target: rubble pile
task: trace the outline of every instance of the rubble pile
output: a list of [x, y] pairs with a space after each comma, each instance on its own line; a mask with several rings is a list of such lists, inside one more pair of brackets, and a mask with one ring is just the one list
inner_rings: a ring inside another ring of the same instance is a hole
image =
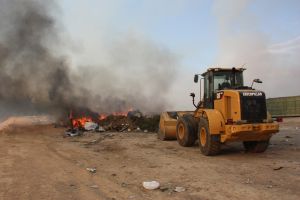
[[133, 131], [138, 132], [156, 132], [158, 131], [160, 115], [144, 115], [139, 111], [129, 111], [126, 116], [122, 115], [113, 115], [115, 114], [108, 115], [104, 118], [93, 120], [89, 117], [83, 117], [72, 121], [72, 126], [65, 133], [66, 136], [75, 136], [82, 135], [85, 131], [102, 132], [108, 131], [111, 132], [129, 132]]
[[155, 115], [147, 116], [144, 115], [138, 111], [130, 111], [127, 116], [118, 116], [110, 115], [104, 119], [99, 121], [99, 125], [103, 127], [105, 130], [110, 131], [124, 132], [125, 131], [147, 131], [154, 132], [158, 131], [159, 121], [159, 115]]

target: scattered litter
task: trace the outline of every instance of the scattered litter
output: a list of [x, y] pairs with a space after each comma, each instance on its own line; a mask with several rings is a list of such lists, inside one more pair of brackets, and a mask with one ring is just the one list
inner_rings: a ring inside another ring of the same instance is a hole
[[92, 173], [96, 173], [96, 168], [86, 168], [86, 170]]
[[292, 137], [287, 135], [287, 136], [284, 137], [286, 138], [292, 138]]
[[248, 179], [243, 183], [248, 184], [253, 184], [253, 181], [250, 180], [250, 178], [246, 178]]
[[129, 128], [126, 130], [129, 132], [131, 132], [131, 129]]
[[183, 187], [177, 187], [173, 190], [176, 192], [181, 193], [179, 192], [184, 192], [186, 189]]
[[91, 185], [90, 188], [93, 188], [96, 189], [100, 187], [97, 185]]
[[105, 132], [106, 130], [101, 126], [99, 126], [97, 130], [99, 132]]
[[129, 125], [130, 124], [122, 124], [123, 127], [118, 131], [120, 132], [124, 132], [127, 128], [128, 130]]
[[123, 182], [121, 185], [123, 187], [127, 187], [127, 184]]
[[164, 192], [170, 190], [170, 187], [166, 186], [161, 186], [159, 187], [160, 191]]
[[84, 129], [87, 131], [94, 131], [98, 128], [98, 124], [93, 122], [86, 122], [84, 125]]
[[127, 115], [127, 116], [131, 118], [136, 117], [136, 118], [140, 118], [144, 115], [139, 111], [138, 110], [136, 111], [129, 111]]
[[138, 131], [142, 130], [138, 127], [135, 129]]
[[284, 168], [281, 166], [277, 167], [272, 169], [275, 170], [280, 170]]
[[81, 134], [83, 133], [78, 130], [75, 129], [71, 130], [73, 129], [68, 129], [65, 133], [64, 135], [69, 137], [73, 137], [83, 135]]
[[273, 188], [273, 186], [271, 185], [267, 185], [267, 188]]
[[148, 132], [147, 128], [145, 131], [144, 129], [144, 133], [147, 133]]
[[154, 190], [159, 188], [160, 187], [160, 183], [156, 181], [146, 181], [144, 182], [143, 183], [143, 187], [148, 190]]

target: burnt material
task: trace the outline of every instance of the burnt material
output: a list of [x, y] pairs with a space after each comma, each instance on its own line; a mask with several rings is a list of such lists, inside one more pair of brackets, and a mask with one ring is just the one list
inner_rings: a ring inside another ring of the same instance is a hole
[[241, 112], [241, 116], [242, 120], [247, 120], [248, 123], [262, 123], [265, 118], [266, 120], [267, 116], [266, 101], [265, 94], [262, 92], [252, 91], [254, 92], [240, 92]]

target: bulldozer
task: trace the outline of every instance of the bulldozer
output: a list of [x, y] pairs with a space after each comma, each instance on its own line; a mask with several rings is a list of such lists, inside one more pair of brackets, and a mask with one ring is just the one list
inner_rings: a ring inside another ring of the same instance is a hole
[[165, 112], [161, 113], [158, 134], [158, 138], [162, 140], [167, 140], [176, 139], [181, 146], [185, 147], [189, 147], [194, 145], [196, 141], [199, 141], [199, 146], [202, 153], [207, 156], [211, 156], [219, 154], [221, 150], [221, 145], [225, 143], [238, 141], [243, 143], [244, 148], [247, 152], [260, 153], [264, 152], [268, 148], [270, 137], [279, 131], [279, 126], [277, 122], [274, 122], [271, 116], [267, 111], [265, 92], [253, 89], [253, 83], [262, 83], [261, 79], [254, 79], [251, 86], [244, 86], [243, 72], [247, 69], [243, 68], [209, 68], [205, 73], [194, 75], [194, 83], [200, 83], [200, 100], [198, 104], [195, 104], [195, 94], [191, 93], [192, 100], [195, 107], [195, 111], [181, 111]]

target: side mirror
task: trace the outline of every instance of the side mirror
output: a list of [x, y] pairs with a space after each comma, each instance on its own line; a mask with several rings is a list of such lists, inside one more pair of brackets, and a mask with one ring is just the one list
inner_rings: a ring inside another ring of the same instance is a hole
[[264, 83], [259, 79], [254, 79], [251, 86], [252, 89], [253, 84], [256, 83]]
[[197, 83], [198, 83], [198, 79], [199, 79], [198, 75], [194, 75], [194, 82]]

